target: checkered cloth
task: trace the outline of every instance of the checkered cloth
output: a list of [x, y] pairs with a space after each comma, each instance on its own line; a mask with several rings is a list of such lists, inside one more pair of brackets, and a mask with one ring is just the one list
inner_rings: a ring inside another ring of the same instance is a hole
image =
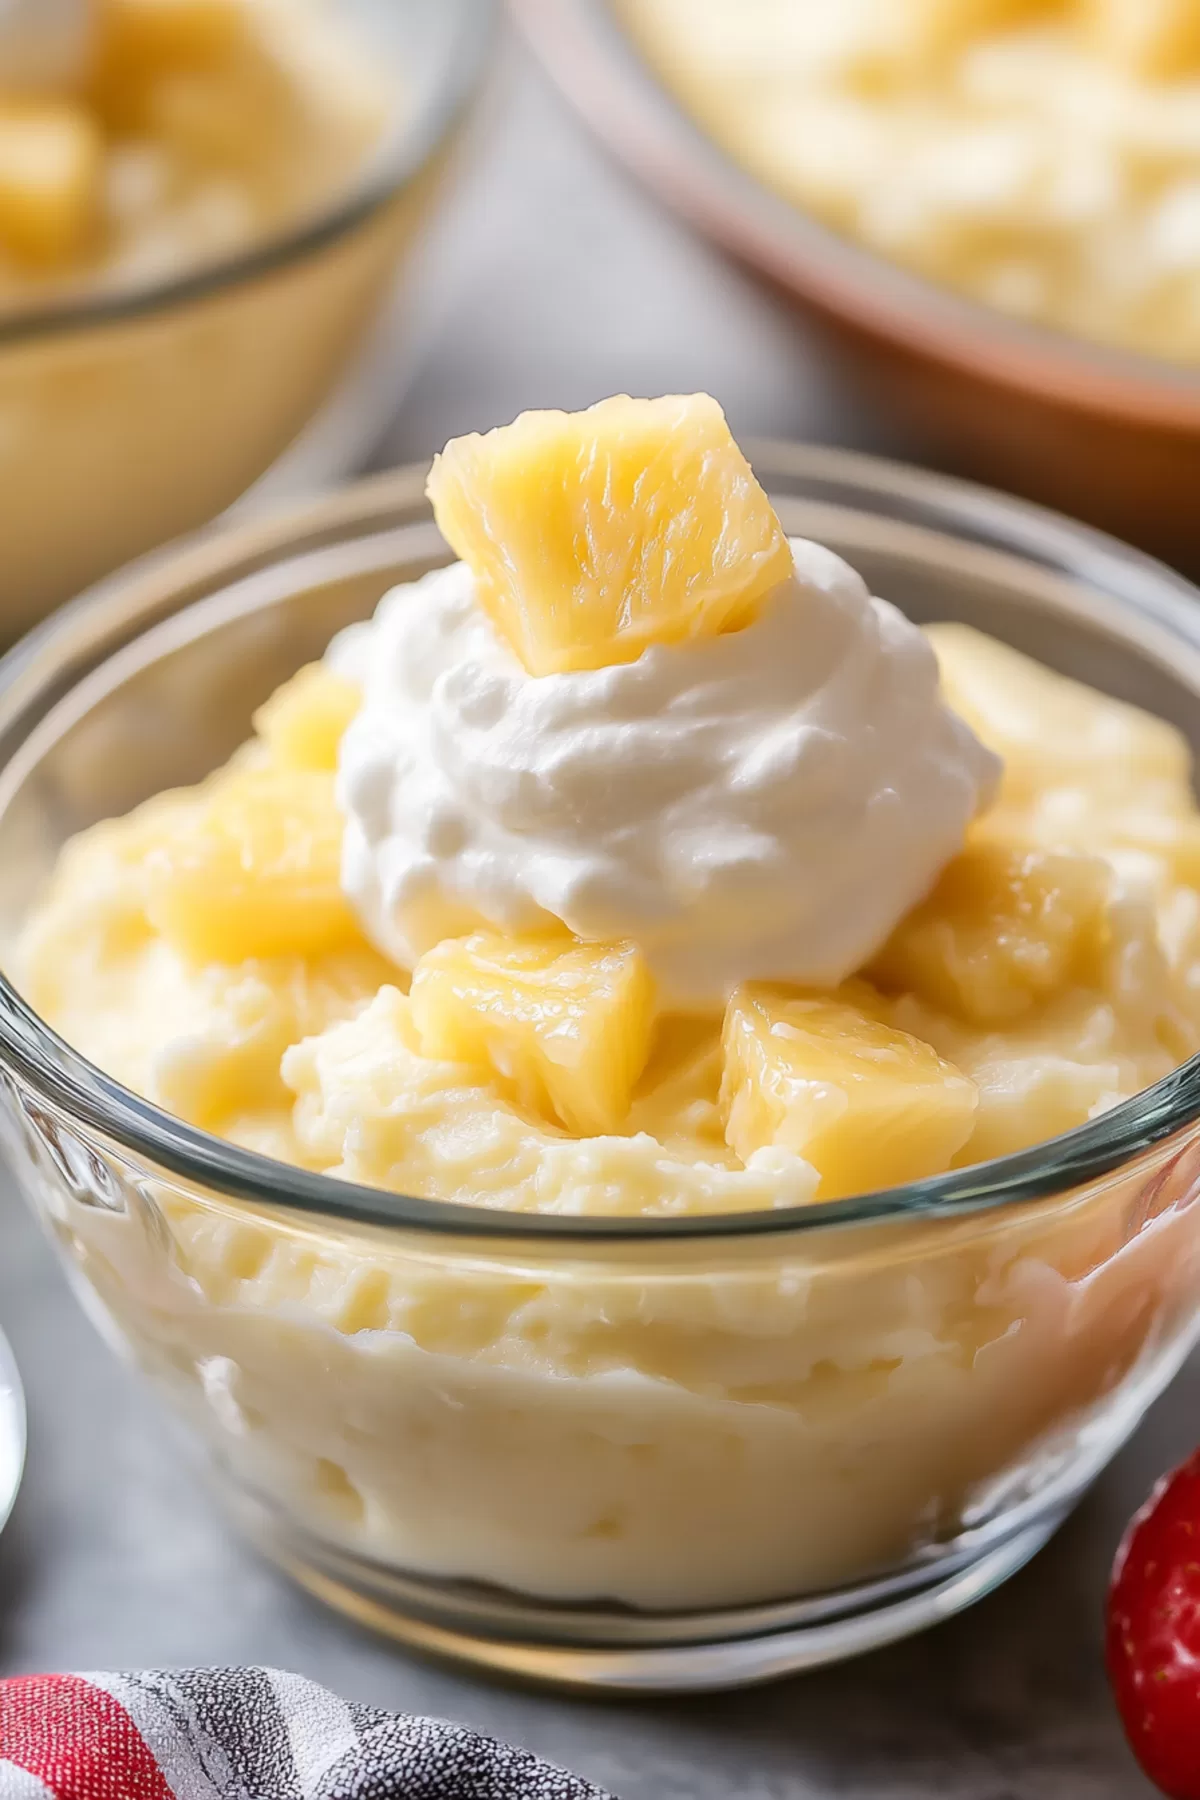
[[271, 1669], [219, 1669], [165, 1672], [32, 1676], [0, 1681], [0, 1800], [610, 1800], [600, 1790], [523, 1752], [448, 1723], [347, 1704], [305, 1678]]

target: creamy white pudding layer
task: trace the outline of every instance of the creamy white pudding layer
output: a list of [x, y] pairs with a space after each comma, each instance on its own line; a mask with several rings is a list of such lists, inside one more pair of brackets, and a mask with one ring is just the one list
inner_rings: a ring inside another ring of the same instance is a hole
[[753, 1604], [860, 1580], [954, 1536], [1110, 1447], [1125, 1414], [1107, 1411], [1122, 1380], [1155, 1382], [1186, 1345], [1200, 1246], [1186, 1196], [1196, 1163], [1164, 1152], [1081, 1195], [990, 1216], [732, 1248], [650, 1246], [623, 1259], [400, 1247], [396, 1234], [297, 1228], [166, 1193], [126, 1218], [74, 1204], [59, 1219], [125, 1343], [187, 1410], [246, 1491], [289, 1512], [320, 1537], [414, 1574], [476, 1580], [559, 1601], [610, 1600], [653, 1611]]

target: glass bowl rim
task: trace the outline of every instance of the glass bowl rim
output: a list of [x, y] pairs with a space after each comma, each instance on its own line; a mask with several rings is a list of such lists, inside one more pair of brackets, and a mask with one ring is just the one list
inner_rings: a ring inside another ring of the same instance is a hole
[[774, 190], [706, 131], [643, 53], [612, 0], [510, 0], [514, 17], [550, 78], [608, 149], [673, 208], [749, 265], [785, 289], [878, 335], [959, 367], [1065, 399], [1081, 410], [1105, 412], [1200, 433], [1200, 363], [1194, 365], [1010, 315], [906, 267], [827, 225], [814, 213]]
[[[0, 1073], [8, 1066], [44, 1102], [152, 1165], [241, 1202], [333, 1220], [466, 1239], [617, 1245], [772, 1237], [861, 1225], [944, 1219], [1060, 1196], [1119, 1168], [1200, 1118], [1200, 1053], [1143, 1091], [1066, 1134], [990, 1162], [846, 1199], [762, 1211], [644, 1217], [521, 1213], [401, 1194], [307, 1171], [233, 1144], [171, 1115], [121, 1085], [68, 1046], [0, 974]], [[1200, 589], [1150, 556], [1054, 512], [968, 482], [886, 459], [815, 445], [752, 441], [747, 452], [770, 491], [773, 477], [820, 477], [854, 487], [863, 498], [883, 494], [901, 507], [922, 503], [971, 540], [1031, 561], [1033, 544], [1070, 546], [1081, 570], [1106, 561], [1130, 576], [1139, 592], [1111, 597], [1200, 649]], [[314, 521], [344, 541], [355, 521], [370, 521], [383, 505], [411, 505], [423, 497], [427, 463], [362, 480], [331, 497], [282, 509], [238, 534], [257, 553], [282, 561]], [[0, 698], [20, 682], [29, 664], [62, 637], [66, 623], [109, 612], [124, 580], [119, 572], [36, 627], [0, 660]], [[161, 569], [197, 550], [218, 551], [229, 531], [210, 528], [131, 567]]]
[[338, 241], [375, 216], [422, 174], [451, 136], [481, 80], [497, 21], [496, 0], [467, 0], [456, 25], [444, 72], [411, 118], [340, 197], [305, 215], [296, 226], [266, 235], [238, 253], [203, 262], [165, 280], [139, 283], [101, 293], [82, 291], [30, 307], [0, 313], [0, 349], [74, 332], [114, 325], [163, 312], [214, 295], [304, 261]]

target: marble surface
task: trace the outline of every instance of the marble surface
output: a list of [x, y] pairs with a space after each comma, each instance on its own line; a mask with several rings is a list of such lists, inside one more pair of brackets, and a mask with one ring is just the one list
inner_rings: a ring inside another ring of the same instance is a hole
[[[1192, 1447], [1200, 1414], [1200, 1367], [1189, 1368], [1047, 1551], [1003, 1590], [962, 1618], [920, 1639], [843, 1668], [742, 1695], [666, 1704], [579, 1703], [492, 1686], [408, 1658], [326, 1613], [230, 1539], [174, 1449], [153, 1406], [98, 1342], [14, 1194], [0, 1192], [0, 1317], [24, 1369], [32, 1419], [26, 1486], [0, 1543], [0, 1671], [260, 1660], [294, 1667], [361, 1701], [452, 1716], [570, 1765], [629, 1800], [813, 1800], [835, 1795], [851, 1800], [1133, 1800], [1150, 1792], [1132, 1765], [1107, 1698], [1100, 1658], [1100, 1620], [1106, 1571], [1122, 1525], [1157, 1473]], [[501, 421], [524, 405], [582, 405], [612, 390], [712, 389], [738, 429], [891, 447], [886, 432], [831, 389], [815, 356], [777, 305], [664, 219], [587, 145], [519, 55], [510, 50], [474, 150], [474, 162], [430, 250], [421, 304], [420, 352], [410, 393], [387, 446], [393, 458], [429, 453], [449, 433]]]

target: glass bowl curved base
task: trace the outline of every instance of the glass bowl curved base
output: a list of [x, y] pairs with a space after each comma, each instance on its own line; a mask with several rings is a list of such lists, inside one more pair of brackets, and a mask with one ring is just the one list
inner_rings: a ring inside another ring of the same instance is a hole
[[1041, 1521], [953, 1575], [897, 1599], [874, 1604], [872, 1586], [839, 1596], [848, 1610], [835, 1617], [789, 1629], [690, 1644], [587, 1649], [563, 1643], [485, 1637], [402, 1612], [344, 1571], [340, 1578], [322, 1566], [289, 1556], [285, 1546], [244, 1526], [272, 1561], [318, 1599], [361, 1624], [425, 1655], [470, 1666], [496, 1676], [542, 1686], [619, 1695], [720, 1692], [760, 1684], [844, 1661], [908, 1638], [951, 1617], [979, 1601], [1023, 1567], [1046, 1544], [1066, 1514]]
[[978, 1524], [918, 1553], [903, 1567], [856, 1583], [790, 1600], [707, 1612], [643, 1613], [619, 1606], [555, 1604], [490, 1586], [416, 1576], [310, 1533], [290, 1512], [253, 1491], [229, 1466], [222, 1467], [217, 1500], [237, 1528], [262, 1554], [318, 1599], [360, 1624], [425, 1654], [537, 1686], [630, 1695], [717, 1692], [755, 1685], [841, 1662], [917, 1635], [976, 1604], [1014, 1575], [1042, 1549], [1136, 1428], [1149, 1405], [1171, 1382], [1199, 1334], [1195, 1327], [1150, 1361], [1118, 1407], [1065, 1444], [1048, 1443]]

